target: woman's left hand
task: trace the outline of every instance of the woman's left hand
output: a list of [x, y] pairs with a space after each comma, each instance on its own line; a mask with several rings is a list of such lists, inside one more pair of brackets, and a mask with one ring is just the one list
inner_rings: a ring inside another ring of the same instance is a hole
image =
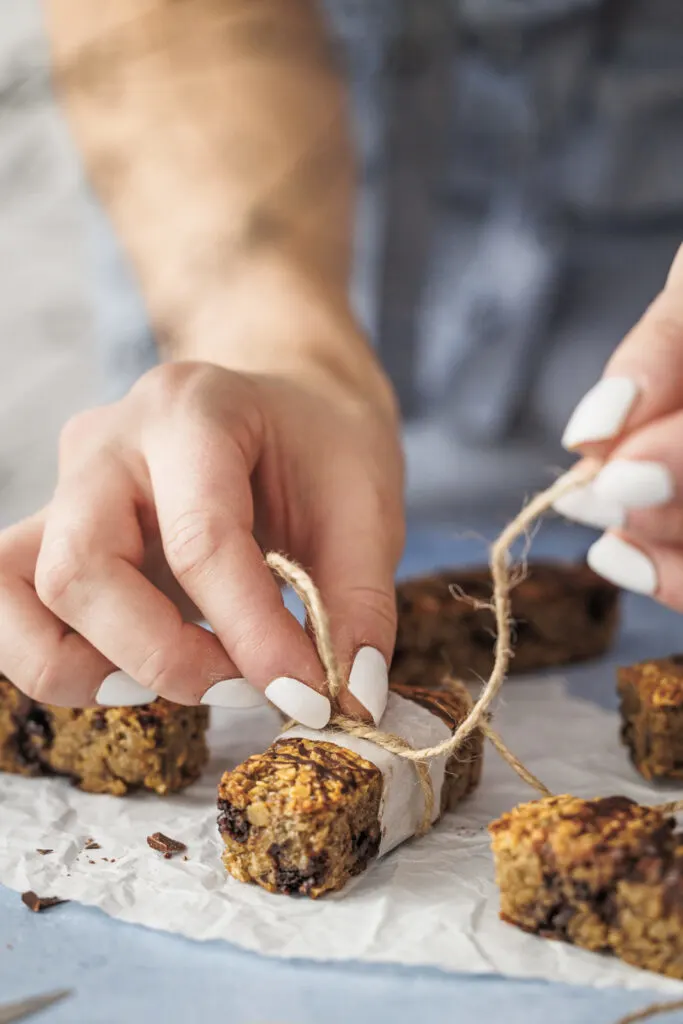
[[597, 573], [626, 589], [647, 594], [683, 612], [683, 245], [673, 262], [665, 286], [611, 358], [600, 381], [582, 398], [568, 423], [562, 440], [565, 447], [603, 464], [593, 482], [562, 497], [554, 506], [563, 516], [605, 530], [588, 552], [588, 562]]

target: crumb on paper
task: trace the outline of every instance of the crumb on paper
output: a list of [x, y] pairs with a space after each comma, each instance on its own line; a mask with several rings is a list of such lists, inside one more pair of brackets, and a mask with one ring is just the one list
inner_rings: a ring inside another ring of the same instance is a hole
[[50, 854], [54, 852], [53, 849], [45, 848], [37, 848], [36, 851], [39, 855], [45, 856]]
[[39, 897], [34, 891], [26, 891], [21, 896], [22, 902], [32, 911], [36, 913], [70, 901], [57, 897]]
[[170, 859], [175, 853], [183, 853], [187, 850], [187, 846], [183, 842], [170, 838], [159, 831], [147, 837], [147, 844], [154, 850], [163, 853], [165, 859]]
[[91, 838], [87, 838], [84, 848], [86, 850], [96, 850], [101, 849], [101, 845]]

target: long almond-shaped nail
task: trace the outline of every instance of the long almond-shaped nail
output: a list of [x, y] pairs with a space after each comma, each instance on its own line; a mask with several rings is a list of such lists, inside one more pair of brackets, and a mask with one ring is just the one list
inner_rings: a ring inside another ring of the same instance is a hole
[[375, 648], [366, 646], [359, 649], [353, 662], [349, 677], [348, 690], [370, 713], [376, 725], [380, 722], [386, 708], [388, 693], [388, 670], [384, 656]]
[[606, 464], [592, 483], [597, 498], [610, 502], [616, 502], [629, 509], [641, 509], [664, 505], [673, 499], [675, 492], [674, 476], [665, 464], [653, 461], [616, 459]]
[[151, 703], [156, 699], [156, 694], [138, 683], [122, 671], [115, 671], [105, 678], [95, 696], [96, 704], [103, 706], [139, 706]]
[[271, 682], [265, 690], [265, 694], [268, 700], [277, 707], [286, 715], [306, 726], [313, 729], [323, 729], [328, 723], [331, 716], [331, 705], [327, 697], [299, 681], [289, 677], [279, 677]]
[[635, 592], [650, 595], [656, 592], [658, 585], [657, 571], [651, 559], [639, 549], [617, 536], [607, 533], [592, 545], [588, 552], [587, 559], [589, 565], [595, 572], [616, 585]]
[[268, 702], [264, 696], [243, 678], [235, 678], [217, 681], [203, 695], [200, 700], [201, 704], [217, 707], [233, 709], [248, 709], [258, 707], [267, 706]]
[[608, 377], [601, 380], [585, 394], [575, 409], [568, 422], [562, 438], [562, 443], [565, 448], [571, 450], [585, 443], [607, 440], [617, 436], [622, 428], [638, 394], [638, 387], [632, 379], [624, 377]]
[[603, 498], [596, 494], [591, 483], [577, 488], [561, 496], [554, 502], [553, 507], [556, 512], [578, 523], [601, 529], [617, 528], [623, 525], [626, 515], [624, 508], [616, 502]]

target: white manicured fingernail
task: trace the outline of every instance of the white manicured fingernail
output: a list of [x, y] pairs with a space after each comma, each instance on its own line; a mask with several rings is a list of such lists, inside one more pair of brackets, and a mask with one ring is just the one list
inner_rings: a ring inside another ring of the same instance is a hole
[[376, 725], [380, 722], [386, 708], [388, 693], [388, 671], [386, 661], [380, 651], [374, 648], [367, 646], [359, 649], [354, 660], [349, 677], [348, 690], [370, 713]]
[[574, 489], [561, 496], [554, 502], [553, 507], [556, 512], [576, 522], [601, 529], [615, 528], [623, 525], [626, 517], [624, 509], [615, 502], [603, 498], [596, 494], [591, 484]]
[[675, 485], [672, 473], [665, 464], [652, 461], [636, 461], [616, 459], [605, 465], [593, 482], [595, 493], [603, 500], [619, 503], [626, 508], [641, 509], [662, 505], [671, 501], [675, 493]]
[[277, 707], [284, 713], [298, 722], [313, 729], [322, 729], [327, 725], [331, 716], [331, 707], [329, 699], [298, 680], [288, 677], [279, 677], [271, 682], [265, 690], [265, 694], [269, 701]]
[[584, 443], [607, 440], [617, 435], [620, 431], [638, 394], [638, 387], [632, 379], [623, 377], [610, 377], [603, 379], [585, 394], [569, 419], [562, 438], [562, 443], [565, 448], [571, 450]]
[[115, 671], [105, 678], [95, 696], [96, 704], [103, 706], [139, 706], [155, 702], [156, 694], [142, 686], [122, 671]]
[[200, 704], [231, 709], [246, 709], [264, 706], [268, 703], [263, 695], [253, 687], [243, 678], [234, 678], [219, 681], [212, 685], [203, 695], [200, 700]]
[[589, 565], [595, 572], [616, 585], [635, 592], [650, 595], [656, 592], [658, 585], [657, 573], [654, 564], [642, 551], [614, 535], [607, 533], [592, 545], [588, 552], [587, 559]]

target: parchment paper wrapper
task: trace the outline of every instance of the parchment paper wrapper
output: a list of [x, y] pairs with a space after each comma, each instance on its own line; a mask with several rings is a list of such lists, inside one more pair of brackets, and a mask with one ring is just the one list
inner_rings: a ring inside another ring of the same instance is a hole
[[[330, 732], [326, 734], [297, 725], [284, 734], [288, 737], [299, 737], [315, 741], [323, 740], [346, 747], [377, 766], [382, 773], [384, 783], [380, 810], [381, 838], [378, 857], [384, 856], [418, 831], [424, 816], [424, 797], [412, 763], [364, 739], [346, 734]], [[385, 732], [400, 736], [416, 749], [432, 746], [450, 737], [451, 731], [440, 718], [419, 705], [391, 692], [380, 728]], [[447, 756], [431, 759], [429, 767], [434, 795], [434, 811], [432, 819], [438, 818]]]
[[[98, 907], [111, 916], [200, 940], [222, 939], [269, 956], [429, 965], [452, 971], [493, 973], [599, 986], [648, 987], [683, 995], [683, 984], [631, 968], [618, 961], [522, 933], [498, 920], [498, 897], [485, 825], [505, 810], [534, 796], [488, 745], [480, 789], [454, 813], [448, 814], [427, 837], [409, 841], [375, 864], [344, 894], [316, 901], [277, 896], [227, 878], [220, 861], [221, 844], [216, 829], [215, 788], [222, 769], [270, 743], [280, 722], [269, 710], [216, 718], [211, 740], [214, 757], [203, 781], [179, 796], [163, 799], [148, 795], [126, 799], [82, 794], [61, 780], [30, 780], [0, 775], [0, 882], [19, 891], [31, 888], [41, 895], [60, 896]], [[622, 793], [647, 804], [682, 795], [680, 790], [656, 791], [635, 774], [618, 740], [618, 716], [570, 695], [568, 684], [560, 677], [508, 682], [494, 722], [512, 749], [553, 791], [588, 796]], [[189, 860], [166, 860], [146, 845], [146, 836], [158, 830], [187, 843]], [[84, 842], [92, 836], [102, 849], [85, 852]], [[40, 856], [36, 848], [53, 848], [53, 854]]]

